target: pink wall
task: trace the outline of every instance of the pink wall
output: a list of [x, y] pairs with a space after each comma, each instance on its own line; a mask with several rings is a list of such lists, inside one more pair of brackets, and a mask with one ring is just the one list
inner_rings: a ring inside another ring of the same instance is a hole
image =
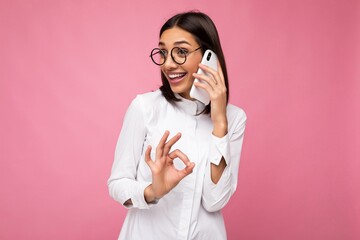
[[198, 9], [208, 13], [218, 26], [229, 68], [232, 103], [243, 107], [249, 116], [240, 169], [238, 190], [224, 211], [230, 240], [289, 240], [315, 239], [319, 240], [360, 239], [360, 111], [360, 51], [359, 22], [360, 2], [355, 0], [318, 0], [292, 1], [284, 0], [198, 1], [113, 1], [49, 1], [41, 0], [23, 1], [1, 0], [0, 5], [0, 131], [0, 239], [116, 239], [126, 211], [108, 196], [106, 183], [112, 163], [115, 144], [127, 106], [136, 94], [159, 88], [159, 70], [148, 59], [149, 51], [157, 44], [158, 30], [165, 19], [180, 11]]

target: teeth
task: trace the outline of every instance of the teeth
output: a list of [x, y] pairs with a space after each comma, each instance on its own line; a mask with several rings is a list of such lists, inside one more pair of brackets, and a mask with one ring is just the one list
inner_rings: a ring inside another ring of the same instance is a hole
[[177, 74], [170, 74], [168, 75], [170, 79], [171, 77], [171, 79], [181, 77], [185, 75], [184, 73], [181, 73]]

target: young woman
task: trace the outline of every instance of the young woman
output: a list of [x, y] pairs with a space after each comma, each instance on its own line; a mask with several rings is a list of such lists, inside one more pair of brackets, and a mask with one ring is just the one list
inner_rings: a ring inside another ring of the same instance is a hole
[[[186, 12], [170, 18], [161, 28], [158, 47], [151, 52], [151, 60], [161, 68], [162, 85], [159, 90], [139, 95], [133, 100], [127, 111], [115, 151], [115, 158], [108, 184], [111, 197], [125, 206], [129, 210], [118, 239], [153, 240], [197, 239], [218, 240], [226, 239], [226, 232], [221, 210], [225, 206], [236, 189], [240, 156], [245, 128], [246, 116], [243, 110], [228, 103], [229, 89], [225, 61], [216, 27], [208, 16], [199, 12]], [[195, 83], [196, 87], [205, 89], [210, 96], [210, 103], [206, 106], [202, 103], [190, 97], [190, 91], [195, 77], [204, 81]], [[209, 48], [218, 55], [218, 71], [200, 64], [203, 54]], [[198, 67], [210, 74], [196, 74]]]

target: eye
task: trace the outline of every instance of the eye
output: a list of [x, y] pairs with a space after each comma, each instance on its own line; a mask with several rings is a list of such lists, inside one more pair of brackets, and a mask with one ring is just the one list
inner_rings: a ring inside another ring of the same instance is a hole
[[178, 48], [177, 54], [180, 56], [184, 57], [188, 54], [188, 50], [183, 48]]
[[159, 52], [158, 52], [162, 57], [166, 57], [168, 53], [167, 50], [163, 49], [159, 49]]

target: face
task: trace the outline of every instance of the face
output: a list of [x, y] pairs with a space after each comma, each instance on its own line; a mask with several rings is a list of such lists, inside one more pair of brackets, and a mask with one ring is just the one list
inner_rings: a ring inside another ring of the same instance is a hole
[[[173, 92], [180, 94], [183, 98], [191, 99], [189, 93], [194, 80], [192, 74], [198, 70], [198, 66], [201, 61], [202, 57], [201, 49], [194, 51], [196, 49], [200, 46], [196, 41], [192, 34], [180, 28], [174, 27], [163, 32], [160, 38], [159, 44], [159, 48], [163, 50], [168, 53], [165, 63], [161, 67], [161, 71], [166, 77], [168, 81]], [[186, 61], [184, 64], [180, 65], [173, 61], [170, 55], [171, 50], [175, 47], [178, 47], [184, 49], [191, 54], [186, 56]]]

